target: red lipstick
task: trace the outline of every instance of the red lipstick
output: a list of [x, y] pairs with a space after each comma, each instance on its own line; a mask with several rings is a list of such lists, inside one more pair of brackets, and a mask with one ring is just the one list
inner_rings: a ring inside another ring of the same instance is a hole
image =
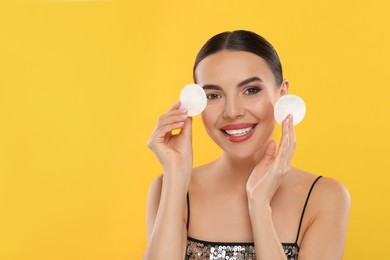
[[251, 137], [254, 132], [255, 127], [256, 128], [257, 124], [243, 123], [239, 123], [241, 124], [236, 124], [228, 125], [224, 126], [221, 130], [224, 135], [229, 141], [234, 142], [236, 143], [245, 141]]

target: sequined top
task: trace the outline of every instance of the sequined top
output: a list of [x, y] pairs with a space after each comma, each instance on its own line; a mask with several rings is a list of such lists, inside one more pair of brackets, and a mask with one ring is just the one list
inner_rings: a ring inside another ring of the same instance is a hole
[[[187, 241], [187, 245], [186, 256], [185, 260], [207, 260], [211, 259], [226, 260], [256, 260], [256, 254], [254, 246], [254, 243], [236, 243], [218, 242], [218, 243], [199, 240], [189, 237], [188, 237]], [[299, 246], [295, 243], [282, 243], [283, 248], [288, 260], [296, 260], [298, 257]]]
[[[207, 260], [211, 259], [238, 260], [256, 260], [256, 255], [254, 243], [216, 242], [205, 241], [193, 238], [188, 236], [187, 241], [186, 253], [185, 260]], [[297, 234], [296, 239], [294, 243], [281, 243], [287, 260], [298, 260], [299, 247], [297, 242], [299, 237], [301, 227], [304, 214], [312, 190], [316, 182], [323, 176], [319, 176], [313, 183], [309, 191], [302, 211]], [[188, 217], [187, 228], [188, 231], [190, 216], [190, 211], [189, 196], [187, 192]]]

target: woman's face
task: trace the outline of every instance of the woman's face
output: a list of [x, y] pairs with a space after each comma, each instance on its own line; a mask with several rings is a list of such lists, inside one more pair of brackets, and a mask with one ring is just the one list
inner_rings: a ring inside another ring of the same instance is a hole
[[220, 51], [205, 58], [198, 65], [195, 71], [197, 83], [203, 87], [206, 93], [208, 100], [208, 104], [202, 115], [203, 122], [206, 130], [210, 137], [227, 153], [237, 158], [246, 158], [259, 155], [263, 153], [264, 146], [271, 138], [275, 123], [274, 116], [274, 105], [277, 99], [282, 95], [287, 93], [288, 86], [286, 82], [283, 82], [281, 89], [276, 86], [274, 75], [264, 60], [260, 57], [252, 53], [243, 51]]

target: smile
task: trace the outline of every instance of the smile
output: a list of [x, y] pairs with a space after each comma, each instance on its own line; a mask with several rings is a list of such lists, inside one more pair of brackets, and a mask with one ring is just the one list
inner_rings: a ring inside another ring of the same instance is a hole
[[258, 124], [250, 124], [247, 123], [243, 124], [231, 125], [223, 127], [221, 130], [225, 137], [230, 141], [236, 143], [245, 141], [251, 137], [257, 125]]
[[254, 125], [243, 129], [229, 130], [224, 130], [225, 133], [232, 136], [242, 136], [248, 133], [256, 127], [256, 125]]

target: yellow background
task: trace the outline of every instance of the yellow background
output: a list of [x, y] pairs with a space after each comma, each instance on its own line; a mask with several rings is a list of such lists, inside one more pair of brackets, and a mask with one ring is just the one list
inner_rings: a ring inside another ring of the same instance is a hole
[[[387, 259], [390, 227], [389, 194], [389, 125], [390, 64], [389, 8], [386, 0], [314, 1], [228, 1], [224, 0], [136, 1], [4, 1], [0, 2], [0, 260], [140, 259], [145, 247], [145, 202], [149, 185], [162, 169], [145, 145], [157, 119], [177, 98], [182, 87], [192, 81], [192, 65], [197, 51], [208, 38], [222, 31], [238, 29], [253, 30], [267, 38], [279, 52], [284, 68], [284, 76], [290, 80], [290, 92], [304, 97], [308, 107], [307, 118], [297, 127], [298, 145], [292, 165], [316, 173], [338, 179], [349, 188], [352, 198], [352, 208], [349, 225], [345, 259]], [[219, 152], [204, 132], [200, 118], [196, 118], [194, 128], [195, 166], [217, 157]], [[279, 140], [279, 128], [274, 136]]]

